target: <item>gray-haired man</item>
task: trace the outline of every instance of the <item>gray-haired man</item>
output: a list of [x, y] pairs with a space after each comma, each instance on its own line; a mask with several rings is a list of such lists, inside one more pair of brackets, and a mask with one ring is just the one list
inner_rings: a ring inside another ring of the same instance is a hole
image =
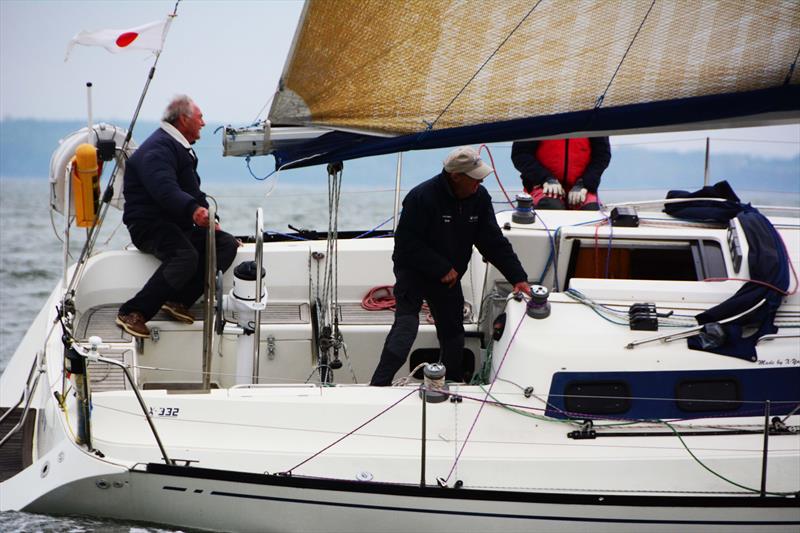
[[238, 243], [234, 237], [220, 230], [218, 223], [209, 220], [208, 205], [205, 193], [200, 190], [200, 179], [196, 171], [197, 158], [191, 146], [200, 136], [200, 131], [205, 124], [201, 110], [189, 97], [182, 95], [173, 99], [165, 111], [161, 127], [148, 137], [127, 162], [123, 189], [125, 200], [123, 219], [134, 243], [139, 250], [155, 256], [163, 262], [140, 291], [121, 306], [115, 322], [132, 336], [147, 337], [151, 334], [146, 323], [162, 308], [173, 318], [186, 323], [194, 322], [189, 309], [203, 292], [205, 245], [208, 228], [213, 224], [215, 228], [217, 267], [225, 272], [234, 260]]

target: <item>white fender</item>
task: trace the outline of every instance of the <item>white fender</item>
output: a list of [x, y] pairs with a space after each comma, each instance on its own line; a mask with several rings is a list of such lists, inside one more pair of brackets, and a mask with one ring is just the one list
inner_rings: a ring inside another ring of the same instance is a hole
[[[68, 175], [68, 167], [78, 145], [87, 141], [88, 126], [68, 135], [60, 141], [51, 158], [49, 179], [50, 187], [50, 205], [51, 209], [63, 214], [64, 206], [64, 187], [65, 179]], [[98, 139], [109, 140], [113, 139], [116, 145], [117, 152], [116, 156], [120, 167], [114, 187], [114, 193], [111, 200], [111, 205], [121, 210], [124, 204], [124, 198], [122, 194], [123, 179], [126, 159], [131, 156], [137, 147], [131, 139], [124, 158], [120, 157], [120, 151], [127, 133], [126, 129], [103, 123], [93, 125], [94, 136], [90, 141], [93, 145]], [[114, 166], [114, 161], [108, 161], [104, 169], [107, 184]], [[71, 201], [71, 212], [74, 213], [74, 197]]]

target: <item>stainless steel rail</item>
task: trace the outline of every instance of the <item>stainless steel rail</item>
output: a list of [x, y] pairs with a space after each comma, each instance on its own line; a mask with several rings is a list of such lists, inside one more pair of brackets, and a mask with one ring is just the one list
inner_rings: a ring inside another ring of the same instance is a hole
[[[657, 341], [665, 342], [669, 342], [691, 336], [696, 334], [704, 328], [704, 325], [699, 325], [691, 328], [672, 333], [639, 340], [628, 343], [625, 347], [627, 349], [633, 349], [640, 345]], [[724, 324], [735, 320], [752, 312], [765, 303], [766, 299], [761, 299], [757, 304], [743, 312], [723, 320], [718, 321], [719, 324]]]
[[256, 281], [256, 303], [254, 311], [254, 327], [253, 368], [252, 384], [258, 384], [260, 369], [260, 359], [259, 355], [260, 347], [261, 313], [263, 298], [262, 294], [263, 286], [262, 268], [263, 262], [263, 212], [260, 207], [256, 211], [255, 243]]
[[[37, 354], [28, 376], [25, 387], [18, 402], [12, 407], [7, 410], [0, 418], [0, 423], [24, 402], [25, 403], [23, 411], [17, 424], [8, 431], [0, 440], [0, 448], [15, 434], [23, 427], [29, 411], [31, 402], [37, 387], [41, 375], [45, 372], [44, 368], [39, 365], [40, 358]], [[35, 375], [32, 384], [30, 379]]]
[[160, 438], [156, 428], [149, 413], [149, 411], [138, 388], [133, 379], [126, 365], [122, 362], [97, 355], [89, 355], [82, 353], [87, 359], [94, 360], [116, 366], [122, 369], [135, 395], [148, 423], [166, 464], [174, 464], [174, 462], [170, 459]]
[[214, 323], [214, 309], [216, 286], [216, 246], [215, 241], [216, 209], [216, 201], [210, 197], [206, 197], [210, 200], [208, 210], [209, 222], [206, 247], [206, 262], [204, 292], [205, 298], [203, 331], [202, 390], [210, 391], [211, 371], [211, 366], [213, 347]]

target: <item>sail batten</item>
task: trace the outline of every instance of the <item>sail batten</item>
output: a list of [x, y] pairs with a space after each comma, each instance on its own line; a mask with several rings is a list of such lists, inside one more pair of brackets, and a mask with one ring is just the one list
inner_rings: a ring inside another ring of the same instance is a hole
[[[758, 95], [767, 90], [800, 83], [797, 69], [790, 74], [800, 46], [800, 1], [757, 0], [745, 2], [722, 0], [586, 0], [580, 2], [513, 0], [308, 0], [270, 115], [272, 124], [309, 126], [394, 136], [425, 135], [431, 132], [530, 120], [552, 132], [558, 125], [573, 128], [559, 133], [596, 130], [593, 111], [600, 109], [638, 109], [646, 114], [649, 106], [687, 104], [712, 97], [737, 101], [736, 95]], [[717, 117], [680, 115], [687, 127], [716, 118], [733, 119], [738, 112], [729, 110]], [[583, 116], [586, 124], [563, 120], [562, 116]], [[633, 116], [630, 125], [619, 124], [620, 129], [642, 127]], [[761, 113], [787, 113], [764, 104]], [[745, 105], [739, 116], [751, 113]], [[787, 111], [796, 115], [797, 104]]]

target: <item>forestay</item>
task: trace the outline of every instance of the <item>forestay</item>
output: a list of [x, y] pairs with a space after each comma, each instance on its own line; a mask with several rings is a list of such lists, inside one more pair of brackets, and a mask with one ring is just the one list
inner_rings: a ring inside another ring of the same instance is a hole
[[515, 0], [494, 1], [416, 0], [386, 2], [353, 0], [308, 0], [269, 115], [272, 125], [311, 126], [339, 130], [303, 146], [275, 154], [280, 164], [313, 154], [329, 154], [303, 163], [471, 142], [634, 130], [743, 125], [800, 118], [800, 75], [795, 67], [800, 46], [800, 4], [796, 1], [751, 1], [603, 0], [574, 2]]

